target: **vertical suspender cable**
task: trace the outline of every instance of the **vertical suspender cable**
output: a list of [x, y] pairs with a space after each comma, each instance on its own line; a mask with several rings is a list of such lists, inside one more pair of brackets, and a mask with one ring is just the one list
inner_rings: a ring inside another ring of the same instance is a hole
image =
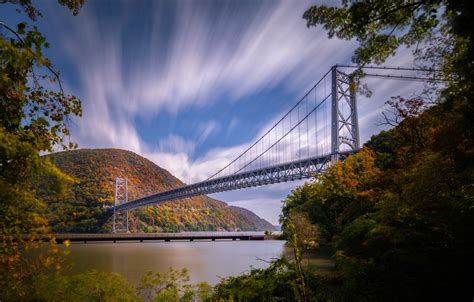
[[[298, 126], [298, 159], [301, 159], [301, 138], [300, 123]], [[298, 123], [300, 120], [300, 106], [298, 106]]]
[[[306, 120], [306, 146], [307, 152], [306, 156], [309, 157], [309, 130], [308, 123], [309, 117], [307, 117]], [[306, 101], [306, 112], [305, 117], [308, 113], [308, 108], [309, 96], [308, 99]]]

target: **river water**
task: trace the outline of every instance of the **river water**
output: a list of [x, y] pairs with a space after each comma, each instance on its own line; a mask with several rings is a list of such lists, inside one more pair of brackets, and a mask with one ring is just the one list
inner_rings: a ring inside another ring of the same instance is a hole
[[70, 245], [70, 253], [68, 260], [73, 266], [72, 273], [93, 270], [109, 272], [119, 272], [126, 276], [133, 284], [137, 284], [143, 274], [149, 271], [166, 271], [171, 267], [175, 269], [187, 268], [192, 283], [205, 281], [211, 284], [219, 283], [220, 277], [233, 276], [248, 272], [251, 266], [257, 268], [264, 268], [268, 266], [267, 262], [288, 252], [284, 241], [278, 240], [252, 241], [230, 241], [204, 241], [146, 242], [140, 243], [128, 242], [106, 243], [74, 243]]

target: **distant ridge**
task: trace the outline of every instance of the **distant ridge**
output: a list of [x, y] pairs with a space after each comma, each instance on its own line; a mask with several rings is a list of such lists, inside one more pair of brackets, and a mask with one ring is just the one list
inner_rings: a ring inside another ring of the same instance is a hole
[[[53, 157], [56, 164], [61, 170], [77, 179], [78, 183], [71, 185], [71, 195], [63, 198], [48, 198], [46, 212], [54, 232], [105, 232], [110, 231], [110, 220], [104, 221], [106, 209], [113, 204], [115, 177], [127, 177], [129, 185], [129, 196], [130, 200], [181, 186], [185, 184], [168, 172], [147, 159], [129, 151], [117, 149], [80, 149], [71, 151], [55, 153], [47, 156]], [[164, 203], [159, 205], [130, 211], [130, 231], [135, 232], [169, 232], [192, 231], [252, 231], [275, 230], [273, 225], [246, 209], [227, 205], [226, 203], [204, 196], [200, 196], [183, 200]]]

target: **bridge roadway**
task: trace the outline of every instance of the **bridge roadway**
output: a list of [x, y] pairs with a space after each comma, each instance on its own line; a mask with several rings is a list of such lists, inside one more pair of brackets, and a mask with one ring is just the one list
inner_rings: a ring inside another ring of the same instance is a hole
[[[270, 184], [312, 177], [315, 173], [319, 173], [326, 169], [331, 161], [332, 155], [327, 153], [327, 155], [310, 158], [272, 166], [213, 179], [208, 180], [151, 195], [116, 206], [116, 212], [124, 211], [146, 206], [157, 204], [162, 202], [181, 199], [201, 195], [205, 195], [214, 193]], [[111, 216], [114, 208], [110, 208]]]
[[[175, 241], [184, 241], [207, 240], [215, 241], [218, 240], [262, 240], [274, 238], [271, 236], [265, 236], [263, 232], [184, 232], [180, 233], [111, 233], [89, 234], [56, 234], [50, 235], [56, 239], [56, 241], [60, 243], [66, 240], [73, 242], [111, 242], [126, 241], [130, 242], [157, 241], [162, 241], [166, 242]], [[45, 242], [50, 240], [50, 236], [46, 236], [42, 238]]]
[[[327, 169], [335, 155], [333, 154], [328, 154], [320, 156], [299, 160], [245, 172], [238, 173], [228, 176], [208, 180], [151, 195], [116, 206], [117, 212], [130, 210], [141, 207], [157, 204], [163, 202], [182, 199], [200, 195], [204, 195], [221, 192], [245, 188], [265, 185], [283, 182], [312, 177], [315, 173], [320, 173]], [[356, 153], [359, 150], [340, 152], [336, 154], [337, 157], [345, 157], [350, 154]], [[109, 211], [110, 216], [113, 214], [113, 206]]]

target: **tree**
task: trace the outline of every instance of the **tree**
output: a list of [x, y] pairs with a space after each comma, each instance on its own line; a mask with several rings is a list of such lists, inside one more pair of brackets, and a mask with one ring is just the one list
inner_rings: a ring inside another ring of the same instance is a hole
[[49, 276], [40, 275], [34, 278], [32, 290], [27, 300], [36, 301], [76, 301], [78, 302], [87, 300], [88, 301], [141, 301], [136, 290], [128, 281], [124, 276], [118, 273], [110, 273], [104, 272], [91, 271], [68, 276], [64, 276], [60, 274]]
[[[0, 198], [0, 289], [0, 298], [5, 300], [16, 299], [25, 295], [28, 290], [27, 284], [40, 271], [53, 271], [60, 268], [60, 264], [52, 259], [59, 253], [52, 240], [51, 254], [45, 258], [39, 257], [34, 260], [24, 257], [24, 250], [38, 246], [35, 235], [47, 233], [48, 227], [47, 221], [41, 213], [44, 203], [34, 185], [40, 181], [44, 183], [43, 190], [51, 194], [63, 194], [70, 178], [58, 170], [51, 160], [40, 156], [40, 152], [52, 151], [54, 146], [66, 149], [76, 147], [68, 140], [69, 134], [68, 120], [72, 116], [81, 116], [81, 102], [76, 97], [66, 95], [62, 89], [58, 73], [47, 58], [43, 55], [42, 49], [50, 47], [35, 25], [32, 29], [24, 22], [17, 25], [15, 29], [3, 23], [0, 24], [3, 29], [0, 35]], [[33, 20], [41, 13], [33, 7], [29, 1], [19, 1], [11, 0], [12, 4], [19, 4]], [[60, 1], [58, 2], [78, 10], [82, 1]], [[46, 88], [56, 84], [58, 88]], [[25, 239], [24, 234], [32, 235]]]
[[268, 269], [257, 269], [251, 268], [249, 272], [240, 276], [230, 277], [221, 280], [216, 286], [211, 301], [297, 301], [301, 299], [295, 280], [298, 278], [294, 265], [283, 258], [270, 263]]
[[315, 248], [319, 239], [319, 234], [318, 227], [310, 222], [306, 214], [296, 210], [291, 210], [287, 217], [283, 219], [283, 227], [289, 244], [293, 250], [293, 254], [295, 263], [296, 270], [298, 275], [297, 281], [299, 295], [302, 301], [309, 301], [310, 299], [308, 293], [306, 277], [303, 269], [302, 260], [304, 252], [309, 248]]
[[138, 290], [142, 297], [147, 301], [204, 301], [210, 301], [210, 297], [213, 289], [206, 283], [202, 282], [194, 286], [189, 283], [189, 276], [187, 270], [188, 269], [176, 270], [171, 269], [166, 272], [149, 272], [141, 278]]
[[[440, 34], [446, 36], [448, 40], [444, 40], [445, 43], [455, 42], [450, 52], [461, 56], [458, 60], [466, 59], [473, 56], [474, 22], [471, 17], [473, 12], [468, 0], [407, 1], [403, 0], [389, 1], [384, 0], [374, 1], [354, 1], [342, 0], [342, 7], [312, 6], [304, 13], [303, 18], [307, 20], [308, 27], [322, 25], [327, 31], [330, 38], [335, 36], [342, 39], [355, 39], [360, 43], [354, 54], [353, 61], [358, 64], [363, 65], [373, 62], [382, 64], [389, 56], [394, 54], [400, 45], [413, 46], [425, 42], [432, 42], [433, 34]], [[472, 59], [466, 62], [472, 64]]]
[[[36, 21], [38, 17], [42, 17], [41, 12], [35, 7], [31, 4], [31, 0], [2, 0], [0, 3], [10, 3], [14, 4], [19, 5], [24, 12], [31, 20]], [[57, 0], [60, 5], [67, 6], [73, 13], [73, 15], [77, 15], [84, 3], [84, 0]], [[16, 10], [20, 12], [20, 8]]]

